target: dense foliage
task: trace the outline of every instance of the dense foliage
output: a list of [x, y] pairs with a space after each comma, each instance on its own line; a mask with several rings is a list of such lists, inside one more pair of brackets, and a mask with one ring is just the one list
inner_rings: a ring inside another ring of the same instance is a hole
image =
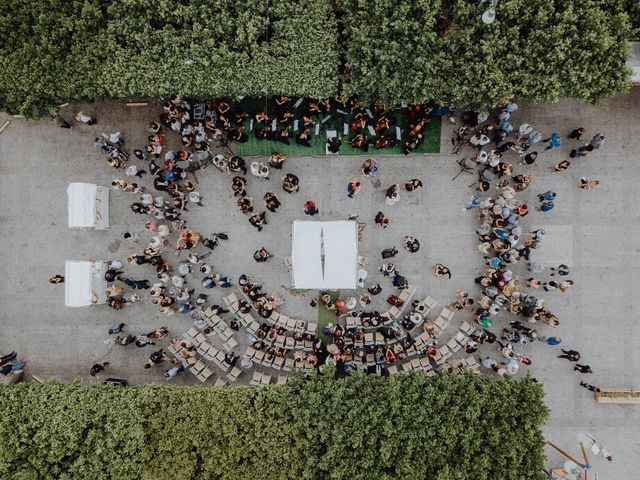
[[514, 97], [540, 101], [554, 101], [564, 97], [576, 97], [594, 101], [627, 89], [629, 72], [625, 66], [630, 29], [623, 0], [502, 0], [498, 3], [496, 21], [486, 26], [481, 20], [481, 13], [489, 5], [479, 8], [476, 0], [343, 0], [344, 23], [348, 44], [346, 48], [347, 79], [343, 87], [348, 94], [357, 93], [367, 98], [411, 102], [432, 98], [439, 102], [475, 106], [497, 106]]
[[101, 0], [5, 0], [0, 4], [0, 108], [13, 112], [32, 114], [31, 106], [45, 107], [59, 101], [91, 100], [104, 98], [157, 97], [172, 95], [200, 97], [277, 94], [283, 93], [321, 97], [333, 95], [338, 89], [336, 23], [330, 4], [324, 0], [248, 0], [241, 2], [230, 0], [116, 0], [108, 2]]
[[196, 97], [287, 95], [325, 97], [340, 93], [361, 95], [366, 101], [421, 102], [432, 100], [464, 106], [495, 106], [514, 96], [537, 101], [553, 101], [566, 96], [595, 100], [628, 89], [626, 62], [629, 36], [637, 34], [640, 23], [640, 8], [638, 0], [500, 0], [495, 23], [485, 26], [480, 17], [488, 2], [479, 8], [477, 0], [248, 0], [241, 2], [226, 0], [4, 0], [0, 8], [0, 109], [29, 114], [38, 106], [41, 113], [56, 102], [67, 101], [130, 98], [155, 98], [172, 95]]
[[0, 388], [0, 479], [212, 479], [367, 479], [428, 478], [436, 480], [530, 480], [543, 479], [543, 439], [540, 428], [547, 415], [541, 387], [529, 379], [497, 381], [473, 375], [427, 377], [419, 373], [382, 379], [357, 376], [344, 383], [325, 376], [307, 380], [298, 378], [287, 386], [214, 388], [154, 386], [127, 388], [97, 386], [88, 388], [75, 385], [22, 385]]

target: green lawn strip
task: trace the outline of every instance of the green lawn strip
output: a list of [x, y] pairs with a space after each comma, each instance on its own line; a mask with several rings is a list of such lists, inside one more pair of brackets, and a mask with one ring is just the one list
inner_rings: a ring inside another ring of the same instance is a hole
[[338, 318], [334, 313], [326, 308], [321, 300], [322, 295], [328, 293], [333, 301], [339, 298], [340, 292], [339, 290], [335, 290], [331, 291], [320, 291], [318, 295], [318, 333], [321, 339], [327, 344], [333, 343], [331, 337], [322, 333], [323, 328], [330, 323], [335, 323]]

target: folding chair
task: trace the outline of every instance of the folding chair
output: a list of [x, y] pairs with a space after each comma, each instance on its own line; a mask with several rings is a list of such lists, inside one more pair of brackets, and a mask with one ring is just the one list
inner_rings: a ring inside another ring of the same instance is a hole
[[260, 385], [266, 385], [270, 384], [272, 377], [271, 375], [265, 375], [263, 374], [260, 380]]
[[224, 350], [225, 350], [230, 353], [234, 348], [238, 346], [238, 343], [235, 337], [230, 337], [223, 345]]
[[242, 369], [241, 369], [238, 367], [233, 367], [231, 371], [227, 376], [227, 377], [231, 382], [235, 382], [240, 374], [242, 373]]
[[420, 365], [423, 371], [427, 371], [432, 369], [432, 367], [428, 356], [424, 356], [420, 358]]
[[276, 385], [284, 385], [288, 382], [289, 378], [288, 376], [284, 375], [279, 375], [277, 379]]
[[375, 332], [375, 344], [381, 346], [385, 345], [385, 337], [379, 332]]
[[261, 382], [262, 377], [262, 373], [257, 371], [254, 371], [251, 381], [248, 383], [252, 386], [259, 386]]
[[413, 367], [410, 361], [408, 361], [401, 364], [401, 367], [403, 371], [408, 372], [413, 371]]
[[423, 299], [422, 303], [423, 303], [428, 307], [429, 311], [433, 310], [433, 309], [437, 303], [437, 301], [432, 298], [433, 297], [427, 296]]
[[454, 353], [458, 351], [461, 347], [461, 345], [454, 339], [456, 338], [450, 338], [446, 343], [447, 347]]
[[197, 361], [190, 369], [193, 374], [196, 375], [203, 371], [206, 366], [203, 362], [199, 361]]
[[274, 362], [273, 360], [272, 368], [279, 370], [284, 366], [285, 362], [285, 358], [283, 357], [275, 357]]
[[292, 332], [295, 330], [296, 326], [296, 320], [292, 318], [288, 318], [286, 322], [286, 329]]
[[247, 327], [247, 331], [253, 335], [255, 336], [260, 328], [260, 324], [256, 321], [254, 321]]
[[450, 351], [446, 345], [442, 345], [438, 350], [441, 355], [440, 359], [435, 362], [439, 365], [442, 365], [451, 355]]
[[474, 331], [475, 329], [470, 324], [465, 321], [463, 321], [460, 326], [459, 329], [460, 330], [468, 335], [471, 335]]
[[286, 315], [280, 314], [278, 319], [276, 323], [276, 327], [279, 327], [286, 328], [288, 319], [289, 319]]
[[225, 386], [228, 383], [226, 379], [222, 378], [218, 378], [215, 383], [214, 386], [219, 387]]
[[259, 363], [261, 364], [265, 357], [265, 352], [260, 350], [256, 350], [254, 354], [253, 359]]
[[396, 366], [394, 365], [390, 365], [388, 366], [387, 367], [388, 373], [391, 375], [397, 374], [398, 372], [398, 370]]
[[468, 342], [469, 339], [460, 331], [458, 331], [454, 336], [455, 340], [462, 346], [465, 347]]
[[415, 370], [420, 370], [421, 368], [421, 363], [420, 359], [416, 357], [416, 358], [411, 359], [411, 365], [414, 371]]
[[187, 334], [188, 338], [192, 338], [196, 337], [197, 334], [198, 336], [199, 330], [194, 327], [191, 327], [186, 333], [186, 336]]
[[209, 367], [205, 367], [196, 377], [203, 383], [213, 374], [213, 372]]
[[222, 339], [226, 341], [230, 339], [234, 335], [234, 331], [230, 328], [227, 326], [228, 327], [222, 330], [221, 329], [220, 335]]
[[442, 330], [444, 330], [446, 329], [448, 325], [448, 321], [444, 317], [440, 316], [434, 322], [436, 326]]
[[282, 370], [286, 371], [290, 371], [295, 368], [295, 362], [293, 358], [285, 358], [285, 363], [283, 367], [282, 366]]
[[444, 307], [441, 311], [439, 315], [443, 317], [448, 321], [452, 320], [455, 312], [448, 309], [449, 308]]
[[388, 311], [388, 312], [392, 319], [397, 319], [399, 316], [401, 312], [402, 311], [398, 308], [392, 305]]
[[364, 338], [365, 336], [365, 344], [366, 346], [370, 346], [374, 345], [374, 334], [372, 333], [365, 333]]
[[479, 367], [479, 365], [473, 355], [471, 355], [467, 357], [466, 356], [465, 361], [469, 368], [474, 369], [480, 368]]
[[411, 291], [411, 287], [409, 287], [407, 288], [402, 290], [398, 296], [398, 297], [406, 303], [409, 299], [410, 298], [412, 293]]
[[234, 303], [238, 302], [239, 300], [236, 294], [234, 292], [226, 297], [223, 298], [223, 301], [229, 306]]

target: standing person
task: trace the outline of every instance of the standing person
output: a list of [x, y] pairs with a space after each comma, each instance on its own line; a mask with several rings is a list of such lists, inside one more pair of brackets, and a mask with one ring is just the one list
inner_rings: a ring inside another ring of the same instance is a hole
[[400, 200], [399, 193], [400, 186], [398, 184], [394, 184], [387, 189], [386, 194], [386, 199], [385, 201], [388, 206], [392, 206]]
[[581, 140], [583, 136], [586, 132], [586, 129], [582, 127], [575, 129], [568, 135], [568, 139]]
[[347, 188], [347, 195], [349, 198], [353, 198], [355, 194], [359, 192], [361, 189], [361, 184], [359, 180], [358, 179], [354, 179], [348, 183]]
[[125, 325], [125, 323], [120, 323], [117, 325], [115, 325], [110, 328], [108, 332], [109, 335], [117, 335], [121, 333]]
[[273, 213], [275, 213], [276, 209], [280, 207], [281, 203], [274, 192], [267, 192], [264, 196], [264, 203], [266, 208]]
[[560, 162], [553, 167], [555, 172], [564, 171], [568, 169], [570, 167], [571, 163], [569, 160], [564, 160]]
[[547, 142], [550, 144], [545, 147], [545, 151], [555, 148], [559, 148], [562, 144], [562, 138], [560, 134], [553, 132], [549, 138], [543, 140], [543, 142]]
[[101, 136], [107, 141], [112, 144], [114, 144], [120, 147], [124, 146], [124, 139], [121, 138], [121, 134], [118, 130], [118, 132], [112, 133], [101, 133]]
[[590, 366], [589, 365], [585, 365], [577, 364], [574, 367], [574, 371], [578, 371], [581, 373], [585, 373], [592, 374], [593, 372]]
[[249, 219], [250, 224], [257, 228], [259, 232], [263, 230], [263, 225], [267, 223], [266, 214], [266, 212], [261, 212], [259, 213], [253, 214]]
[[577, 149], [573, 149], [570, 153], [570, 157], [572, 158], [576, 157], [583, 158], [587, 156], [593, 151], [595, 147], [593, 145], [589, 144], [589, 145], [582, 146]]
[[136, 176], [142, 179], [142, 175], [148, 173], [144, 170], [140, 170], [134, 165], [129, 165], [125, 171], [126, 176]]
[[551, 346], [555, 346], [561, 344], [561, 340], [560, 337], [554, 336], [552, 337], [542, 337], [541, 340], [546, 342], [547, 344]]
[[189, 200], [193, 203], [199, 206], [203, 206], [199, 192], [195, 191], [191, 191], [188, 195]]
[[404, 185], [405, 189], [409, 192], [412, 192], [423, 187], [423, 183], [420, 179], [414, 178], [415, 179], [408, 180]]
[[184, 370], [184, 368], [181, 364], [180, 366], [176, 366], [170, 369], [166, 370], [165, 374], [165, 378], [169, 381], [173, 380], [178, 374]]
[[584, 178], [581, 178], [581, 182], [578, 186], [578, 188], [582, 189], [589, 190], [593, 189], [598, 186], [600, 182], [596, 179], [592, 179], [590, 180], [586, 178], [582, 177]]
[[559, 355], [558, 358], [563, 358], [573, 362], [576, 362], [580, 360], [580, 354], [578, 351], [572, 350], [566, 350], [562, 349], [563, 355]]
[[268, 161], [269, 165], [270, 166], [275, 169], [282, 169], [282, 167], [287, 158], [287, 157], [279, 152], [272, 152], [270, 156]]
[[95, 376], [99, 373], [104, 370], [107, 365], [109, 365], [109, 362], [105, 362], [101, 363], [97, 363], [92, 366], [90, 370], [90, 374], [91, 376]]
[[595, 134], [590, 142], [590, 144], [593, 148], [598, 149], [605, 145], [605, 137], [603, 133], [599, 132]]
[[290, 193], [298, 192], [300, 187], [299, 186], [299, 178], [293, 174], [289, 173], [285, 175], [282, 181], [282, 187], [285, 192]]
[[75, 117], [76, 121], [89, 125], [94, 125], [98, 122], [97, 121], [95, 117], [92, 117], [86, 114], [82, 111], [79, 111], [76, 115]]
[[433, 270], [435, 275], [441, 277], [442, 277], [446, 275], [450, 280], [452, 276], [450, 269], [444, 265], [439, 263], [433, 265]]
[[262, 264], [274, 256], [263, 247], [262, 247], [254, 253], [253, 257], [255, 261]]
[[252, 175], [256, 176], [256, 177], [268, 179], [269, 173], [269, 167], [264, 164], [264, 163], [255, 161], [257, 162], [252, 162], [250, 169]]
[[523, 163], [529, 166], [534, 164], [536, 160], [538, 155], [536, 151], [524, 155]]
[[378, 170], [378, 164], [376, 160], [372, 158], [370, 158], [364, 161], [361, 168], [362, 173], [366, 176], [372, 178], [376, 177]]
[[[553, 272], [557, 272], [560, 276], [565, 276], [569, 275], [570, 271], [570, 267], [564, 264], [560, 264], [557, 268], [553, 267], [549, 269]], [[551, 273], [551, 276], [554, 276], [555, 273]]]
[[579, 385], [593, 392], [598, 392], [602, 391], [597, 387], [593, 385], [588, 384], [585, 382], [581, 381]]
[[61, 128], [72, 129], [73, 127], [68, 122], [63, 119], [57, 114], [52, 116], [51, 115], [51, 120], [54, 125]]
[[167, 360], [167, 356], [163, 353], [163, 349], [159, 349], [161, 350], [155, 351], [150, 355], [149, 359], [145, 365], [144, 366], [145, 370], [153, 366], [161, 363]]
[[385, 216], [383, 212], [380, 211], [376, 214], [375, 219], [375, 223], [379, 226], [384, 229], [386, 229], [389, 224], [389, 219]]
[[305, 214], [310, 215], [308, 216], [313, 216], [319, 213], [319, 211], [314, 201], [310, 200], [308, 200], [304, 205], [303, 209]]
[[417, 238], [416, 238], [412, 236], [406, 236], [403, 245], [405, 249], [411, 253], [416, 253], [420, 248], [420, 243]]

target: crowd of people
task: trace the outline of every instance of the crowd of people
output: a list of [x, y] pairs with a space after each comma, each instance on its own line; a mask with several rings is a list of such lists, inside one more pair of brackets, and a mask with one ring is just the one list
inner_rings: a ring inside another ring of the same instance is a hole
[[[555, 291], [564, 293], [573, 285], [573, 281], [564, 277], [570, 275], [570, 268], [564, 264], [550, 268], [550, 277], [557, 275], [556, 279], [541, 279], [545, 266], [535, 261], [536, 251], [543, 243], [546, 233], [543, 228], [527, 231], [524, 218], [531, 213], [527, 203], [519, 199], [519, 194], [527, 189], [533, 181], [533, 175], [526, 170], [539, 158], [538, 148], [543, 152], [564, 147], [562, 134], [553, 132], [547, 139], [529, 123], [522, 123], [516, 130], [511, 123], [511, 116], [519, 107], [513, 102], [508, 102], [504, 107], [487, 118], [473, 119], [470, 126], [475, 129], [467, 142], [472, 156], [460, 164], [468, 167], [477, 166], [479, 174], [477, 190], [466, 210], [478, 209], [478, 249], [485, 261], [485, 269], [475, 280], [482, 292], [472, 308], [476, 323], [485, 330], [494, 326], [495, 318], [502, 310], [523, 319], [510, 322], [510, 328], [503, 328], [498, 346], [503, 359], [499, 362], [489, 357], [483, 361], [483, 365], [494, 370], [500, 375], [508, 374], [508, 366], [513, 360], [530, 365], [530, 357], [522, 353], [523, 346], [544, 338], [538, 331], [540, 325], [553, 328], [558, 327], [560, 321], [536, 290], [541, 286], [545, 292]], [[567, 133], [572, 146], [568, 158], [580, 157], [580, 152], [597, 150], [605, 145], [605, 136], [600, 132], [595, 133], [589, 143], [579, 145], [587, 131], [581, 127]], [[539, 204], [534, 208], [542, 214], [554, 209], [558, 194], [552, 190], [537, 194]], [[575, 350], [563, 350], [561, 357], [576, 363], [581, 355]], [[524, 264], [529, 278], [521, 282], [516, 270], [518, 264]], [[583, 179], [578, 188], [587, 189], [595, 188], [599, 181]], [[572, 163], [567, 159], [555, 165], [554, 172], [566, 170]], [[594, 373], [588, 365], [576, 364], [574, 370], [584, 374]], [[559, 337], [549, 337], [548, 345], [560, 345]], [[598, 388], [581, 381], [581, 385], [594, 391]], [[515, 173], [521, 167], [524, 172]]]
[[[113, 189], [135, 196], [130, 210], [145, 217], [144, 228], [152, 237], [147, 245], [141, 244], [138, 232], [125, 232], [124, 237], [142, 251], [127, 258], [127, 264], [154, 274], [153, 280], [124, 274], [122, 262], [111, 260], [105, 278], [109, 282], [108, 305], [117, 310], [141, 299], [136, 291], [147, 290], [153, 304], [165, 315], [190, 314], [197, 329], [207, 331], [200, 314], [207, 306], [220, 315], [230, 312], [219, 305], [209, 306], [207, 293], [196, 293], [196, 288], [231, 288], [234, 282], [205, 260], [228, 236], [224, 233], [201, 234], [183, 218], [190, 207], [205, 205], [192, 174], [211, 163], [228, 177], [239, 210], [259, 232], [268, 224], [268, 215], [275, 215], [286, 197], [273, 188], [263, 195], [263, 210], [250, 193], [251, 179], [272, 182], [288, 158], [275, 150], [265, 162], [254, 161], [250, 165], [228, 148], [230, 141], [247, 142], [249, 134], [287, 144], [291, 138], [305, 146], [315, 125], [336, 112], [349, 116], [349, 144], [366, 152], [370, 144], [379, 149], [396, 144], [397, 111], [378, 105], [362, 105], [354, 98], [337, 97], [320, 101], [279, 96], [272, 99], [274, 110], [247, 111], [239, 101], [196, 102], [178, 98], [165, 102], [159, 119], [148, 124], [147, 146], [132, 151], [138, 165], [130, 161], [121, 132], [101, 133], [93, 143], [105, 156], [109, 165], [123, 171], [127, 179], [115, 178], [112, 183]], [[511, 101], [490, 116], [468, 112], [462, 115], [465, 125], [458, 133], [459, 150], [473, 153], [460, 164], [479, 171], [478, 183], [466, 211], [478, 209], [478, 249], [486, 263], [483, 272], [475, 280], [482, 293], [474, 299], [465, 290], [457, 290], [456, 301], [447, 306], [454, 311], [468, 311], [476, 326], [463, 350], [468, 354], [476, 353], [482, 344], [495, 345], [502, 359], [481, 358], [481, 364], [501, 376], [517, 374], [519, 366], [533, 363], [523, 348], [532, 342], [543, 341], [552, 347], [561, 344], [559, 337], [539, 334], [540, 326], [555, 328], [561, 323], [537, 290], [565, 293], [573, 284], [567, 264], [550, 268], [549, 278], [543, 278], [544, 267], [534, 259], [546, 235], [544, 228], [528, 231], [524, 220], [532, 209], [518, 195], [532, 185], [533, 175], [526, 170], [548, 151], [570, 147], [567, 158], [553, 167], [557, 173], [568, 169], [573, 158], [583, 158], [604, 146], [606, 137], [598, 131], [588, 143], [581, 144], [587, 130], [578, 127], [564, 137], [555, 131], [546, 138], [527, 122], [514, 129], [510, 120], [518, 105]], [[249, 338], [248, 344], [273, 356], [297, 355], [296, 361], [336, 366], [339, 376], [361, 369], [377, 375], [389, 375], [389, 366], [403, 360], [410, 351], [430, 361], [437, 359], [437, 338], [416, 349], [415, 338], [421, 331], [432, 332], [433, 323], [427, 320], [425, 305], [415, 299], [396, 323], [373, 305], [374, 297], [384, 290], [379, 283], [366, 282], [367, 271], [359, 270], [360, 295], [336, 299], [323, 294], [320, 307], [336, 313], [336, 321], [322, 330], [323, 336], [298, 333], [296, 340], [312, 342], [312, 350], [296, 352], [274, 346], [268, 341], [285, 333], [268, 320], [284, 300], [276, 293], [266, 294], [262, 285], [243, 274], [236, 284], [248, 298], [240, 303], [241, 313], [256, 312], [262, 319], [259, 331]], [[406, 301], [400, 293], [410, 288], [410, 280], [389, 260], [400, 253], [394, 245], [382, 251], [379, 270], [396, 292], [385, 297], [387, 306], [403, 309]], [[435, 104], [407, 105], [402, 112], [409, 122], [404, 153], [417, 148], [423, 140], [422, 132], [437, 108]], [[123, 324], [110, 329], [110, 344], [144, 347], [169, 334], [166, 328], [139, 335], [122, 335]], [[404, 195], [413, 195], [424, 186], [419, 177], [386, 186], [384, 203], [392, 209]], [[362, 163], [359, 176], [347, 183], [346, 196], [353, 199], [363, 188], [362, 177], [374, 180], [381, 167], [373, 157]], [[167, 361], [173, 364], [164, 374], [169, 381], [183, 371], [179, 361], [160, 349], [151, 353], [145, 369]], [[553, 189], [539, 193], [535, 210], [547, 215], [559, 200]], [[300, 190], [300, 178], [291, 172], [275, 179], [285, 194], [294, 194]], [[402, 246], [408, 255], [420, 251], [420, 239], [407, 234]], [[252, 255], [257, 263], [267, 262], [273, 256], [264, 245]], [[392, 218], [380, 210], [371, 221], [384, 230]], [[432, 268], [435, 276], [452, 279], [449, 267], [437, 262]], [[502, 311], [516, 317], [498, 332], [496, 318]], [[312, 217], [320, 212], [314, 200], [305, 200], [302, 211]], [[387, 340], [384, 345], [361, 342], [369, 331]], [[558, 357], [574, 362], [581, 360], [578, 351], [567, 349]], [[598, 187], [598, 180], [583, 178], [577, 188], [588, 190]], [[175, 132], [181, 145], [177, 150], [169, 148], [169, 131]], [[581, 374], [592, 374], [590, 365], [575, 363], [574, 370]], [[101, 372], [109, 362], [93, 365], [92, 375]], [[230, 351], [227, 363], [234, 364], [238, 353]], [[527, 272], [522, 281], [517, 273], [518, 264]], [[59, 274], [49, 279], [53, 284], [65, 281]], [[241, 329], [235, 318], [229, 323], [233, 330]], [[582, 381], [584, 387], [594, 391], [598, 388]], [[173, 250], [175, 260], [166, 255]]]

